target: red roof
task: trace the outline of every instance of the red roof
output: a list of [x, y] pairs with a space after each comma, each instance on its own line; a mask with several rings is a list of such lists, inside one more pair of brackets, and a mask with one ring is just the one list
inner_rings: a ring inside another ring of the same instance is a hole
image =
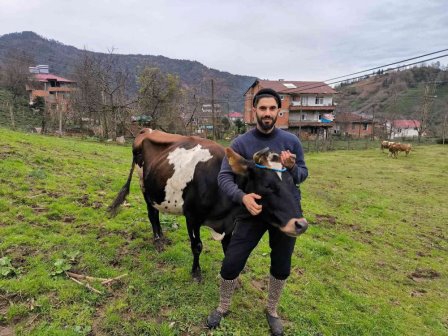
[[392, 121], [392, 126], [396, 128], [416, 128], [420, 127], [420, 121], [416, 120], [396, 120]]
[[[296, 93], [308, 94], [306, 93], [315, 94], [333, 94], [337, 92], [327, 84], [323, 82], [309, 81], [293, 81], [283, 80], [279, 81], [261, 80], [257, 80], [261, 87], [266, 88], [271, 88], [281, 94], [283, 93], [287, 94]], [[253, 86], [258, 82], [256, 81]]]
[[229, 118], [242, 118], [243, 116], [243, 114], [239, 112], [231, 112], [228, 114]]
[[51, 80], [54, 80], [60, 82], [74, 83], [74, 81], [52, 74], [46, 74], [40, 73], [38, 74], [34, 74], [34, 78], [39, 81], [42, 82], [47, 82]]

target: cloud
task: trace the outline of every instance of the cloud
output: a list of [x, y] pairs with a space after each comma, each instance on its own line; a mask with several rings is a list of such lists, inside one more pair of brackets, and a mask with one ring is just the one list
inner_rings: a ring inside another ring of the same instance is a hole
[[446, 48], [446, 38], [448, 30], [448, 4], [441, 0], [392, 1], [384, 0], [365, 2], [350, 0], [333, 2], [325, 1], [273, 1], [257, 0], [237, 1], [197, 0], [185, 1], [175, 0], [168, 2], [161, 0], [146, 1], [132, 0], [64, 1], [55, 6], [53, 1], [45, 0], [37, 1], [13, 0], [2, 2], [2, 10], [0, 14], [0, 34], [26, 30], [32, 30], [43, 36], [80, 48], [86, 47], [91, 50], [104, 52], [114, 47], [118, 53], [128, 54], [132, 53], [161, 55], [172, 58], [196, 60], [209, 67], [233, 73], [273, 79], [282, 78], [300, 80], [323, 80], [425, 53]]

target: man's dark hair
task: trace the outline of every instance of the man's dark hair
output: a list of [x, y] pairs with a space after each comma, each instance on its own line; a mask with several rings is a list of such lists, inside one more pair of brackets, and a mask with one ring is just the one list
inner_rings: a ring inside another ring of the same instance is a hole
[[268, 98], [273, 98], [276, 100], [278, 109], [279, 108], [281, 108], [281, 98], [279, 94], [274, 90], [269, 88], [265, 88], [258, 91], [253, 98], [253, 107], [256, 107], [260, 99], [270, 97]]

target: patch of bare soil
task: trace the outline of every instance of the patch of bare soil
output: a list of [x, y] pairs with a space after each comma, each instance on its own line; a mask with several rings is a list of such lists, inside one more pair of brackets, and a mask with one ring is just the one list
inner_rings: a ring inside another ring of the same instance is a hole
[[268, 287], [268, 283], [267, 279], [265, 280], [258, 280], [254, 279], [252, 280], [251, 281], [251, 285], [255, 288], [260, 291], [267, 291]]
[[440, 273], [436, 271], [429, 269], [417, 269], [415, 272], [411, 273], [408, 277], [416, 282], [420, 282], [426, 280], [432, 280], [440, 277]]
[[330, 215], [322, 214], [316, 214], [316, 224], [323, 224], [325, 223], [334, 225], [335, 223], [336, 225], [336, 217]]
[[413, 291], [412, 290], [411, 295], [413, 297], [420, 297], [427, 293], [428, 292], [424, 289], [417, 289]]
[[4, 326], [0, 326], [0, 336], [13, 336], [13, 329], [7, 326], [3, 327]]
[[76, 218], [73, 216], [64, 216], [62, 219], [63, 222], [66, 223], [73, 223], [71, 222], [75, 221]]
[[47, 212], [48, 210], [48, 209], [40, 205], [31, 205], [32, 210], [36, 213], [40, 213]]

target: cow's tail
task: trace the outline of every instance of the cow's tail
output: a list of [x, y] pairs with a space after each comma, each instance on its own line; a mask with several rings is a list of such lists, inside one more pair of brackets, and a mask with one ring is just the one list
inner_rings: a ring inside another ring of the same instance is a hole
[[134, 169], [135, 167], [135, 162], [133, 159], [129, 175], [127, 181], [123, 187], [121, 189], [117, 196], [113, 202], [108, 208], [107, 210], [110, 216], [113, 217], [116, 215], [120, 206], [125, 200], [130, 191], [130, 186]]

